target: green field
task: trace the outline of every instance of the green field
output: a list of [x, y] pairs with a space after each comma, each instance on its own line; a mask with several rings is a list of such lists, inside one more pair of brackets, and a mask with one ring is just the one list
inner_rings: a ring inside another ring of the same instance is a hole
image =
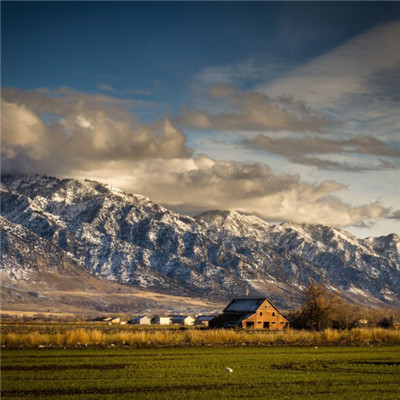
[[[337, 399], [400, 400], [400, 347], [302, 347], [223, 347], [136, 349], [125, 348], [100, 349], [30, 350], [4, 350], [1, 355], [2, 369], [2, 399], [161, 399]], [[226, 367], [233, 368], [233, 373], [225, 372]]]

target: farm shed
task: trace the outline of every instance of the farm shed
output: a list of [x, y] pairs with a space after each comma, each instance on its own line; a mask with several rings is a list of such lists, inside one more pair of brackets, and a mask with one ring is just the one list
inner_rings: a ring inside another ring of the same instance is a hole
[[109, 324], [107, 325], [125, 324], [128, 322], [126, 321], [120, 321], [122, 320], [118, 317], [99, 317], [92, 320], [94, 322], [105, 322]]
[[151, 320], [151, 322], [152, 324], [167, 325], [171, 324], [171, 317], [169, 316], [154, 316]]
[[217, 316], [214, 315], [201, 315], [197, 317], [194, 324], [196, 325], [200, 325], [208, 327], [209, 326], [209, 322]]
[[173, 316], [172, 318], [172, 322], [173, 324], [188, 325], [193, 325], [195, 320], [192, 316], [185, 316], [180, 315], [176, 316]]
[[147, 325], [151, 324], [151, 319], [147, 316], [137, 316], [128, 323], [132, 324]]
[[273, 305], [271, 301], [266, 298], [256, 298], [254, 299], [248, 298], [242, 299], [235, 299], [230, 302], [221, 315], [210, 321], [209, 326], [212, 328], [241, 328], [254, 329], [277, 330], [281, 330], [289, 327], [289, 323], [287, 319], [282, 316], [277, 308]]

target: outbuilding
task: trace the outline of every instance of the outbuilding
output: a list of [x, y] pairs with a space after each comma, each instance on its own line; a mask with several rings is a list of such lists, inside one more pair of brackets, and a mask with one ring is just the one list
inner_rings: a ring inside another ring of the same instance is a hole
[[151, 320], [151, 322], [152, 324], [167, 325], [171, 324], [171, 317], [169, 316], [154, 316]]
[[149, 325], [151, 324], [151, 319], [147, 316], [138, 316], [136, 317], [130, 321], [130, 324]]
[[211, 320], [212, 320], [217, 317], [214, 315], [201, 315], [197, 317], [194, 324], [208, 327]]
[[172, 318], [172, 322], [173, 324], [186, 325], [193, 325], [195, 321], [195, 319], [191, 316], [185, 316], [179, 315], [177, 316], [173, 316]]

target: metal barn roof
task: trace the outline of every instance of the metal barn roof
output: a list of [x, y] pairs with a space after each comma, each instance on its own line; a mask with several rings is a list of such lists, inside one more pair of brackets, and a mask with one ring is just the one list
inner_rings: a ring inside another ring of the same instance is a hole
[[253, 313], [257, 311], [257, 310], [264, 301], [268, 299], [265, 298], [258, 298], [254, 299], [235, 299], [228, 305], [224, 311], [225, 312], [230, 312]]
[[215, 315], [201, 315], [196, 318], [197, 321], [208, 321], [213, 319], [217, 316]]

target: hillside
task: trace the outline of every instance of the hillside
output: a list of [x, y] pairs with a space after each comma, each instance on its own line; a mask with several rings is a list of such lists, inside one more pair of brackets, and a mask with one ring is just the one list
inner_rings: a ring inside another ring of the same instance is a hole
[[[270, 224], [254, 216], [243, 215], [233, 211], [209, 211], [193, 218], [173, 212], [153, 202], [144, 196], [129, 194], [101, 183], [86, 180], [60, 179], [44, 176], [2, 176], [1, 197], [2, 263], [3, 285], [16, 288], [28, 287], [34, 282], [57, 288], [75, 283], [74, 290], [88, 291], [92, 287], [112, 284], [172, 295], [199, 297], [214, 301], [224, 301], [234, 296], [255, 295], [267, 295], [281, 307], [288, 308], [299, 303], [302, 291], [312, 279], [327, 285], [333, 290], [338, 290], [346, 298], [366, 304], [400, 305], [400, 240], [397, 235], [375, 238], [359, 239], [344, 231], [320, 225]], [[77, 273], [81, 274], [78, 288], [73, 277]], [[89, 283], [96, 278], [96, 284]]]

